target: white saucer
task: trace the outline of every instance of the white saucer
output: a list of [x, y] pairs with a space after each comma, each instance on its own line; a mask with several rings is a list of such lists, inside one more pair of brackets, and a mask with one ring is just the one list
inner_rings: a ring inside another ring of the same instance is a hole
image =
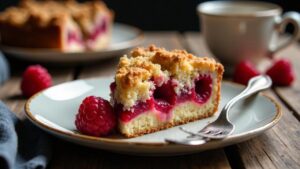
[[[143, 155], [172, 155], [193, 153], [216, 148], [222, 147], [244, 141], [253, 137], [261, 133], [275, 125], [279, 120], [281, 116], [281, 110], [277, 103], [267, 96], [260, 94], [240, 103], [233, 108], [229, 116], [231, 121], [235, 124], [236, 128], [233, 134], [227, 138], [222, 140], [213, 141], [197, 146], [188, 146], [165, 143], [165, 138], [186, 138], [187, 135], [178, 129], [178, 126], [168, 129], [139, 137], [127, 139], [117, 134], [106, 138], [94, 137], [89, 136], [78, 133], [74, 124], [75, 115], [81, 102], [86, 96], [93, 95], [100, 96], [109, 100], [109, 85], [113, 79], [112, 77], [103, 77], [103, 78], [80, 80], [69, 82], [52, 87], [35, 95], [28, 100], [25, 107], [27, 117], [35, 124], [46, 131], [60, 138], [86, 146], [123, 153]], [[230, 82], [223, 82], [222, 87], [222, 96], [220, 108], [233, 97], [239, 93], [244, 87]], [[212, 121], [217, 117], [218, 113], [215, 116], [183, 125], [187, 129], [194, 131], [198, 131], [206, 124]]]
[[1, 45], [1, 50], [6, 53], [18, 58], [34, 61], [41, 62], [68, 63], [85, 62], [89, 62], [103, 59], [113, 57], [119, 57], [123, 54], [128, 52], [131, 48], [135, 47], [143, 42], [143, 35], [142, 31], [137, 28], [127, 25], [118, 23], [114, 23], [112, 34], [112, 38], [111, 43], [107, 48], [97, 51], [75, 52], [63, 52], [58, 50], [52, 49], [40, 49], [26, 48], [6, 46]]

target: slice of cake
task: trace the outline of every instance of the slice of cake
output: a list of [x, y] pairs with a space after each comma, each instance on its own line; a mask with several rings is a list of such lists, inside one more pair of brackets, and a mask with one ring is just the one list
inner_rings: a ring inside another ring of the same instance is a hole
[[123, 56], [120, 60], [115, 77], [115, 81], [110, 86], [111, 89], [112, 101], [114, 108], [118, 115], [119, 131], [127, 137], [133, 137], [149, 133], [211, 116], [217, 111], [218, 106], [220, 99], [220, 90], [222, 77], [224, 69], [221, 64], [210, 58], [203, 58], [194, 56], [182, 50], [168, 51], [162, 48], [157, 48], [153, 45], [148, 48], [138, 48], [132, 51], [130, 56]]
[[113, 13], [107, 8], [103, 2], [99, 1], [95, 1], [82, 3], [78, 3], [75, 1], [39, 1], [27, 0], [22, 2], [16, 7], [10, 7], [0, 14], [0, 30], [1, 44], [9, 46], [13, 46], [33, 48], [52, 48], [61, 50], [67, 52], [73, 51], [96, 50], [106, 47], [110, 41], [113, 18]]

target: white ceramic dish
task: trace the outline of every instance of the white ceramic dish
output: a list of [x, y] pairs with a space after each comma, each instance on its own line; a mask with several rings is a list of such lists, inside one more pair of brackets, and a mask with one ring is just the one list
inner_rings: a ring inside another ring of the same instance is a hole
[[131, 48], [135, 47], [143, 42], [143, 35], [142, 31], [137, 28], [123, 24], [118, 23], [114, 23], [112, 34], [112, 39], [110, 44], [107, 48], [97, 51], [75, 52], [62, 52], [57, 50], [51, 49], [40, 49], [26, 48], [6, 46], [2, 46], [0, 47], [2, 51], [15, 57], [28, 60], [42, 62], [68, 63], [85, 62], [89, 62], [103, 59], [113, 57], [118, 57], [122, 54], [128, 52]]
[[[106, 138], [94, 137], [83, 135], [77, 132], [74, 123], [76, 113], [81, 102], [86, 96], [93, 95], [100, 96], [109, 100], [109, 85], [113, 79], [112, 77], [104, 77], [96, 79], [80, 80], [69, 82], [52, 87], [35, 95], [28, 100], [25, 107], [27, 117], [35, 124], [46, 131], [56, 136], [69, 141], [91, 147], [124, 153], [143, 155], [172, 155], [193, 153], [216, 148], [222, 147], [244, 141], [260, 134], [274, 125], [279, 121], [281, 114], [281, 110], [277, 103], [265, 95], [261, 94], [242, 102], [234, 107], [230, 113], [230, 119], [235, 124], [236, 128], [233, 134], [227, 138], [222, 140], [212, 141], [202, 145], [196, 146], [188, 146], [165, 143], [164, 138], [185, 138], [187, 135], [178, 129], [178, 126], [165, 130], [142, 136], [128, 139], [118, 135], [114, 135]], [[243, 86], [228, 82], [223, 82], [222, 87], [222, 92], [221, 107], [242, 90]], [[218, 113], [215, 116], [183, 125], [186, 128], [192, 131], [200, 130], [203, 126], [217, 117]]]

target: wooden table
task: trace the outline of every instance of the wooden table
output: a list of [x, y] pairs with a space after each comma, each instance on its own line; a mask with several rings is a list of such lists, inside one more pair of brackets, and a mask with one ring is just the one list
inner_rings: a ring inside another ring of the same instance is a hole
[[[139, 157], [117, 154], [100, 150], [91, 149], [60, 140], [61, 139], [54, 139], [54, 154], [48, 168], [51, 169], [75, 169], [108, 168], [133, 168], [138, 169], [151, 168], [155, 169], [178, 168], [252, 168], [279, 168], [284, 169], [291, 168], [295, 169], [300, 168], [300, 87], [300, 46], [297, 43], [278, 54], [278, 56], [283, 56], [292, 60], [297, 74], [297, 79], [292, 87], [276, 87], [266, 92], [282, 105], [283, 115], [280, 121], [277, 125], [260, 136], [239, 144], [230, 146], [220, 149], [213, 150], [191, 155], [171, 157]], [[185, 49], [188, 51], [200, 56], [211, 56], [205, 47], [202, 39], [199, 33], [195, 32], [189, 32], [182, 34], [175, 32], [146, 32], [144, 45], [153, 44], [164, 47], [168, 49]], [[118, 61], [118, 58], [95, 63], [91, 65], [80, 65], [65, 67], [61, 67], [47, 66], [54, 79], [55, 84], [82, 78], [98, 77], [106, 75], [112, 75]], [[0, 99], [7, 103], [12, 110], [17, 113], [18, 117], [24, 118], [23, 108], [25, 100], [21, 95], [20, 88], [21, 73], [26, 66], [12, 61], [13, 72], [10, 80], [0, 87]]]

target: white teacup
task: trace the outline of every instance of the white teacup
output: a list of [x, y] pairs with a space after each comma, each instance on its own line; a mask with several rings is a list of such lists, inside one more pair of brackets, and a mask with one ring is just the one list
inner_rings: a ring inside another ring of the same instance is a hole
[[[201, 28], [207, 45], [211, 52], [224, 64], [228, 72], [238, 62], [242, 59], [247, 58], [255, 62], [267, 56], [273, 56], [274, 53], [286, 47], [300, 38], [300, 15], [296, 12], [288, 12], [281, 16], [282, 10], [278, 5], [263, 2], [229, 1], [210, 1], [198, 5], [197, 10], [201, 20]], [[278, 34], [284, 32], [287, 24], [292, 24], [294, 28], [293, 34], [287, 41], [279, 43], [277, 39]]]

